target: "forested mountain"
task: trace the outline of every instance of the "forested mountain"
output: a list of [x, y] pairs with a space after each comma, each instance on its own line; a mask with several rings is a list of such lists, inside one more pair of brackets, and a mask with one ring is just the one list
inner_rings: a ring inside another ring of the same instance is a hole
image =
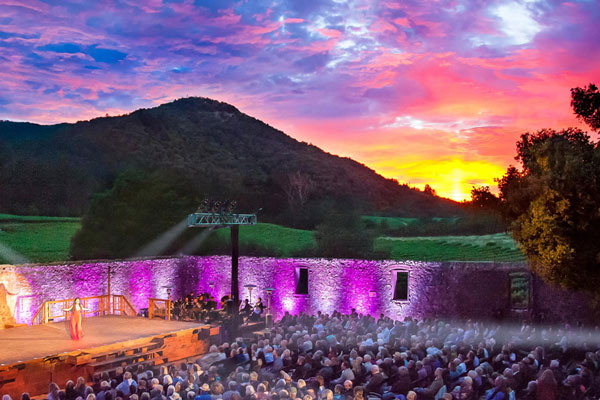
[[329, 154], [314, 146], [294, 139], [282, 132], [241, 112], [231, 105], [205, 98], [185, 98], [150, 109], [141, 109], [124, 116], [99, 118], [72, 124], [43, 125], [0, 121], [0, 212], [22, 214], [59, 215], [82, 215], [87, 209], [91, 195], [110, 186], [119, 173], [128, 169], [139, 169], [147, 171], [168, 170], [185, 176], [204, 197], [239, 200], [239, 210], [252, 211], [262, 207], [268, 219], [276, 219], [320, 206], [325, 201], [348, 201], [366, 212], [386, 213], [401, 216], [444, 216], [462, 214], [462, 208], [455, 202], [426, 194], [382, 177], [367, 167], [350, 159]]

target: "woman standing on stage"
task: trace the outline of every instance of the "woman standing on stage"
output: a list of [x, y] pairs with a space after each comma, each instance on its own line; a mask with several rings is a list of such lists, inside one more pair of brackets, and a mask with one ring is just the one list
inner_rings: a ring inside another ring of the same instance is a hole
[[82, 322], [82, 311], [92, 311], [88, 309], [81, 306], [79, 298], [75, 298], [72, 306], [67, 309], [63, 309], [64, 312], [68, 312], [71, 311], [71, 319], [70, 323], [71, 331], [71, 335], [73, 340], [78, 340], [83, 337]]

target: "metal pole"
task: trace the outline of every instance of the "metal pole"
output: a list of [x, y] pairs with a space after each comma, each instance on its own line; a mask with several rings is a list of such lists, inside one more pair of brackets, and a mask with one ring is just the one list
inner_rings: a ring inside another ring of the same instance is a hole
[[231, 225], [230, 229], [231, 237], [231, 256], [232, 260], [231, 279], [231, 297], [233, 302], [232, 307], [232, 337], [235, 338], [238, 328], [239, 302], [239, 291], [238, 272], [239, 250], [239, 225]]
[[107, 306], [108, 312], [110, 315], [111, 305], [111, 267], [112, 266], [108, 265], [107, 270], [107, 276], [108, 274], [107, 283], [107, 289], [108, 299], [107, 297], [108, 302]]

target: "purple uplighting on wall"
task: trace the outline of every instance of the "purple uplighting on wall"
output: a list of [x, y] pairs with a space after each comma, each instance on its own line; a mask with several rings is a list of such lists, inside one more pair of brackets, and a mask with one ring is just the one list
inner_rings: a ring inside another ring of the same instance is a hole
[[[147, 307], [149, 298], [157, 297], [158, 296], [153, 294], [156, 293], [153, 286], [153, 274], [146, 262], [135, 262], [131, 264], [130, 273], [128, 279], [129, 289], [127, 297], [131, 300], [132, 305], [138, 310]], [[116, 292], [111, 287], [111, 291], [114, 294], [122, 294], [121, 292]]]
[[[17, 319], [28, 323], [44, 301], [78, 297], [95, 296], [107, 293], [108, 265], [111, 267], [111, 294], [125, 294], [137, 311], [148, 306], [148, 298], [166, 298], [166, 287], [172, 287], [172, 298], [177, 299], [189, 293], [211, 293], [217, 300], [230, 293], [230, 257], [210, 256], [104, 262], [91, 262], [76, 264], [41, 266], [33, 265], [10, 267], [8, 273], [23, 276], [31, 288], [11, 286], [9, 290], [23, 291], [23, 295], [32, 295], [27, 307], [24, 302], [18, 311]], [[249, 296], [245, 284], [257, 285], [252, 294], [254, 303], [260, 296], [266, 306], [268, 298], [265, 288], [275, 287], [271, 300], [271, 308], [275, 318], [281, 317], [286, 311], [295, 314], [302, 312], [315, 313], [319, 311], [330, 313], [334, 311], [350, 312], [353, 307], [360, 313], [375, 315], [383, 313], [396, 317], [403, 316], [410, 311], [410, 305], [381, 300], [391, 296], [390, 268], [399, 266], [410, 269], [421, 266], [420, 270], [428, 275], [432, 265], [383, 261], [309, 259], [286, 259], [241, 257], [239, 266], [241, 300]], [[298, 267], [308, 268], [309, 294], [296, 294], [296, 271]], [[418, 291], [420, 275], [413, 272], [410, 291]], [[210, 288], [211, 281], [215, 285]]]
[[[324, 259], [288, 259], [241, 257], [239, 264], [239, 284], [241, 301], [248, 297], [247, 284], [257, 285], [252, 294], [253, 303], [260, 297], [267, 304], [266, 288], [271, 287], [275, 289], [271, 299], [271, 309], [276, 320], [286, 312], [293, 314], [340, 311], [347, 314], [354, 308], [357, 312], [374, 316], [381, 314], [397, 319], [411, 316], [420, 318], [449, 316], [463, 318], [491, 316], [493, 309], [502, 309], [510, 312], [509, 298], [510, 288], [508, 272], [517, 270], [522, 271], [526, 267], [522, 264], [441, 263]], [[44, 301], [107, 294], [107, 270], [111, 267], [111, 293], [125, 295], [137, 311], [148, 306], [148, 298], [167, 298], [167, 288], [172, 288], [172, 298], [177, 299], [189, 293], [211, 293], [217, 301], [231, 291], [231, 258], [224, 256], [209, 256], [103, 262], [90, 262], [61, 265], [25, 265], [0, 267], [0, 280], [10, 292], [18, 294], [8, 302], [17, 322], [28, 323]], [[538, 284], [534, 291], [540, 298], [533, 302], [543, 306], [547, 300], [562, 297], [565, 303], [573, 306], [563, 310], [544, 310], [545, 314], [557, 313], [556, 318], [574, 317], [573, 309], [582, 310], [578, 318], [585, 317], [585, 307], [580, 306], [590, 301], [572, 294]], [[408, 289], [409, 301], [393, 301], [394, 274], [399, 271], [409, 271]], [[296, 294], [296, 268], [308, 268], [308, 294]], [[484, 308], [480, 298], [487, 298]], [[486, 279], [478, 278], [483, 273]]]

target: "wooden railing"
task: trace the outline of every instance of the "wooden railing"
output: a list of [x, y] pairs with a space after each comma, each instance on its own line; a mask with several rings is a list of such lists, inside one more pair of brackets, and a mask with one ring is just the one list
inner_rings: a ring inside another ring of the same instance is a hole
[[[134, 316], [137, 314], [134, 307], [130, 303], [124, 295], [100, 295], [102, 296], [80, 297], [81, 306], [91, 311], [82, 311], [82, 317], [85, 318], [90, 316], [109, 315], [121, 315]], [[70, 308], [73, 305], [74, 299], [57, 300], [45, 301], [34, 316], [31, 323], [32, 325], [41, 324], [45, 324], [51, 322], [64, 320], [68, 318], [68, 313], [62, 310]]]
[[124, 295], [113, 295], [112, 310], [112, 315], [136, 316], [137, 314], [135, 309]]
[[148, 317], [150, 319], [157, 318], [171, 320], [171, 305], [172, 301], [167, 299], [163, 299], [149, 298]]

